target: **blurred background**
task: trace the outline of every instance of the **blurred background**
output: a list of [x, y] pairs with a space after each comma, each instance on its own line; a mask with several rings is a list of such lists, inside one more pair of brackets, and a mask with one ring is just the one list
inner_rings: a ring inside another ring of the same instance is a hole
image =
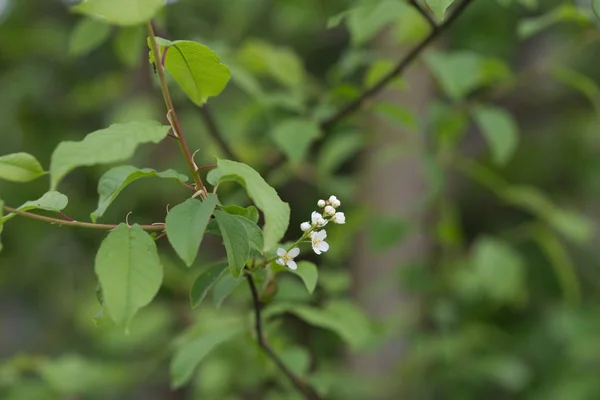
[[[204, 115], [172, 84], [172, 91], [183, 129], [200, 165], [214, 163], [214, 156], [239, 160], [260, 171], [293, 209], [288, 240], [294, 240], [319, 199], [337, 195], [348, 222], [328, 231], [331, 250], [318, 259], [306, 251], [302, 257], [319, 265], [319, 282], [312, 296], [296, 276], [284, 273], [266, 310], [279, 304], [282, 311], [268, 318], [267, 330], [271, 344], [291, 368], [331, 399], [600, 399], [600, 267], [598, 226], [600, 190], [599, 82], [600, 30], [589, 1], [476, 0], [449, 30], [404, 75], [356, 113], [325, 133], [315, 125], [374, 83], [431, 29], [425, 20], [403, 0], [242, 0], [226, 2], [171, 0], [156, 23], [158, 36], [194, 40], [211, 47], [232, 70], [232, 79], [223, 93], [207, 105], [223, 136], [216, 137], [206, 127]], [[93, 263], [103, 233], [48, 225], [17, 217], [4, 226], [0, 259], [0, 400], [66, 400], [301, 399], [256, 344], [251, 331], [251, 297], [246, 285], [220, 281], [199, 310], [190, 310], [189, 288], [203, 268], [224, 256], [219, 238], [207, 236], [195, 265], [187, 270], [164, 240], [159, 242], [166, 280], [156, 300], [133, 319], [130, 334], [94, 318], [99, 309]], [[143, 28], [116, 28], [69, 13], [67, 0], [0, 0], [0, 155], [23, 151], [35, 155], [47, 169], [53, 148], [62, 140], [75, 140], [115, 122], [143, 119], [166, 121], [161, 95], [149, 63]], [[248, 323], [248, 334], [211, 352], [186, 388], [170, 390], [169, 359], [183, 332], [217, 327], [240, 316]], [[118, 223], [131, 211], [129, 222], [145, 223], [164, 221], [167, 206], [184, 201], [190, 193], [176, 182], [150, 179], [132, 183], [99, 222]], [[68, 215], [86, 222], [97, 203], [97, 181], [108, 166], [73, 171], [58, 189], [69, 197]], [[142, 148], [129, 163], [137, 167], [186, 170], [178, 149], [171, 141]], [[0, 182], [0, 196], [12, 208], [41, 196], [49, 187], [45, 177], [27, 185]], [[220, 187], [224, 203], [249, 202], [242, 190], [234, 184]], [[295, 305], [312, 311], [309, 317], [293, 312]], [[339, 311], [328, 324], [318, 318]], [[306, 151], [289, 152], [290, 142]]]

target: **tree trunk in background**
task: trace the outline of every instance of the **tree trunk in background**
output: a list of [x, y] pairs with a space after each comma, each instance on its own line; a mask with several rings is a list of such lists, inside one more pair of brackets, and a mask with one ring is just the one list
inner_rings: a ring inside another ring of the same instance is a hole
[[[414, 314], [415, 300], [408, 297], [403, 290], [398, 271], [401, 266], [424, 260], [432, 245], [423, 232], [423, 213], [419, 211], [419, 207], [426, 195], [427, 188], [422, 160], [425, 137], [422, 131], [410, 132], [395, 125], [384, 122], [379, 118], [373, 116], [368, 122], [367, 134], [371, 141], [370, 146], [361, 162], [362, 177], [361, 192], [369, 210], [405, 220], [410, 228], [410, 232], [400, 244], [384, 253], [375, 252], [369, 247], [368, 231], [359, 237], [353, 264], [354, 297], [371, 318], [381, 320]], [[353, 373], [386, 379], [402, 361], [407, 339], [398, 335], [370, 354], [354, 355], [350, 362]], [[433, 89], [430, 76], [422, 64], [417, 63], [403, 76], [409, 88], [401, 93], [394, 89], [390, 89], [379, 98], [412, 110], [420, 117], [424, 116]], [[390, 161], [382, 160], [382, 151], [391, 147], [415, 150], [394, 156]], [[387, 54], [401, 54], [402, 49], [379, 42], [376, 46]]]

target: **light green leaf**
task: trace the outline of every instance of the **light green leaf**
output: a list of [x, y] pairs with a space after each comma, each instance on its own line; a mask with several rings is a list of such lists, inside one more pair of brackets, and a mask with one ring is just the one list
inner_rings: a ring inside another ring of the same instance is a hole
[[228, 263], [218, 263], [206, 269], [198, 276], [191, 289], [190, 296], [192, 309], [199, 306], [206, 296], [208, 292], [215, 284], [223, 274], [223, 273], [228, 267]]
[[196, 257], [208, 223], [217, 203], [217, 196], [213, 194], [209, 194], [207, 199], [201, 202], [200, 200], [191, 198], [171, 209], [166, 218], [166, 229], [167, 237], [172, 246], [181, 259], [185, 262], [188, 267], [192, 265]]
[[222, 276], [220, 280], [216, 283], [212, 291], [212, 297], [214, 306], [219, 309], [224, 301], [236, 288], [240, 286], [245, 279], [244, 277], [234, 278], [231, 274], [227, 274]]
[[113, 124], [107, 128], [90, 133], [81, 141], [76, 142], [72, 141], [61, 142], [52, 154], [50, 167], [51, 181], [51, 188], [55, 189], [62, 178], [75, 168], [82, 166], [90, 166], [100, 164], [109, 164], [125, 160], [132, 157], [138, 145], [145, 143], [158, 143], [167, 135], [169, 128], [154, 121], [137, 121], [120, 124]]
[[45, 174], [45, 173], [42, 167], [35, 157], [27, 153], [21, 153], [16, 153], [0, 156], [0, 179], [16, 182], [26, 182], [31, 181]]
[[[307, 373], [310, 366], [310, 353], [304, 348], [297, 346], [287, 347], [280, 355], [280, 356], [283, 361], [297, 376], [304, 377]], [[286, 396], [286, 400], [292, 400], [291, 397]], [[304, 398], [301, 395], [299, 398], [300, 399]]]
[[79, 20], [72, 33], [69, 42], [69, 55], [73, 57], [81, 57], [91, 52], [103, 44], [110, 35], [110, 26], [100, 21], [89, 18]]
[[196, 105], [201, 106], [207, 101], [208, 97], [213, 97], [218, 95], [225, 87], [231, 75], [228, 67], [220, 62], [219, 57], [209, 48], [201, 44], [191, 41], [176, 41], [172, 42], [161, 38], [157, 38], [160, 49], [161, 55], [166, 51], [166, 55], [164, 65], [167, 70], [173, 77], [191, 101]]
[[[28, 201], [21, 205], [17, 210], [26, 211], [38, 209], [57, 212], [63, 210], [67, 206], [68, 202], [68, 198], [64, 195], [55, 191], [51, 191], [46, 193], [41, 197], [34, 201]], [[5, 222], [12, 218], [18, 214], [12, 213], [8, 214], [2, 218], [2, 222]]]
[[508, 80], [511, 76], [510, 71], [505, 63], [497, 59], [484, 57], [474, 52], [466, 51], [454, 51], [452, 52], [430, 52], [425, 57], [425, 61], [442, 88], [446, 94], [455, 100], [459, 100], [471, 92], [479, 87], [500, 81]]
[[218, 168], [214, 169], [208, 174], [207, 179], [211, 184], [216, 185], [226, 181], [235, 181], [244, 186], [250, 197], [256, 205], [265, 215], [264, 238], [264, 250], [267, 251], [272, 249], [284, 235], [289, 225], [290, 213], [289, 205], [281, 200], [276, 191], [253, 169], [247, 165], [229, 160], [218, 160]]
[[573, 4], [562, 4], [549, 12], [538, 17], [535, 17], [522, 20], [517, 27], [518, 35], [523, 39], [528, 38], [546, 29], [555, 24], [563, 22], [572, 22], [582, 26], [587, 26], [591, 24], [593, 17], [587, 12]]
[[256, 224], [259, 219], [259, 215], [258, 211], [255, 206], [251, 206], [244, 208], [239, 206], [233, 205], [231, 206], [221, 206], [221, 209], [229, 214], [234, 215], [240, 215], [250, 220]]
[[1, 240], [1, 236], [3, 229], [4, 222], [3, 217], [4, 208], [4, 203], [1, 198], [0, 201], [0, 253], [2, 250], [3, 246]]
[[227, 254], [228, 261], [231, 274], [236, 278], [240, 276], [248, 258], [250, 250], [249, 239], [245, 229], [239, 219], [222, 211], [216, 210], [214, 215], [219, 226]]
[[600, 0], [592, 0], [592, 9], [595, 15], [600, 19]]
[[320, 128], [315, 121], [295, 118], [286, 120], [276, 126], [273, 131], [273, 137], [278, 146], [281, 148], [293, 164], [297, 165], [304, 160], [311, 144], [321, 136]]
[[140, 63], [144, 46], [145, 31], [143, 26], [134, 26], [130, 27], [125, 27], [120, 29], [115, 36], [113, 43], [114, 52], [119, 59], [126, 66], [131, 68], [136, 66]]
[[269, 317], [285, 313], [290, 313], [295, 315], [311, 325], [330, 330], [336, 333], [354, 349], [358, 349], [364, 346], [370, 338], [371, 334], [371, 328], [368, 320], [363, 312], [354, 305], [348, 302], [341, 301], [337, 301], [329, 304], [322, 309], [301, 304], [285, 303], [274, 304], [265, 310], [265, 317]]
[[364, 146], [364, 138], [362, 133], [358, 131], [345, 131], [335, 135], [328, 139], [322, 147], [319, 154], [317, 162], [317, 170], [321, 173], [333, 173], [345, 162], [357, 153]]
[[444, 19], [445, 13], [448, 8], [454, 1], [455, 0], [427, 0], [426, 2], [431, 9], [439, 20], [443, 20]]
[[163, 270], [158, 254], [155, 242], [152, 237], [136, 224], [130, 227], [122, 223], [108, 234], [102, 243], [96, 256], [95, 268], [103, 293], [104, 306], [113, 320], [118, 324], [127, 327], [137, 311], [148, 304], [156, 295], [162, 282]]
[[175, 353], [170, 365], [171, 384], [173, 388], [179, 388], [186, 384], [191, 378], [195, 370], [209, 353], [215, 348], [239, 334], [243, 331], [243, 327], [238, 326], [222, 329], [218, 329], [205, 333], [193, 340], [183, 344]]
[[347, 26], [350, 32], [352, 43], [356, 46], [366, 43], [385, 27], [389, 24], [396, 21], [402, 14], [411, 11], [411, 7], [404, 3], [392, 0], [379, 1], [379, 2], [358, 7], [348, 11], [346, 15]]
[[517, 147], [518, 141], [518, 127], [512, 116], [505, 111], [499, 108], [490, 106], [477, 106], [473, 111], [473, 115], [476, 122], [480, 128], [485, 139], [492, 153], [493, 159], [496, 164], [503, 165], [507, 163], [513, 155]]
[[309, 293], [312, 294], [316, 287], [318, 279], [318, 270], [315, 264], [311, 262], [305, 261], [299, 261], [297, 264], [297, 270], [292, 270], [286, 267], [286, 270], [300, 277], [304, 283]]
[[574, 70], [562, 67], [552, 69], [551, 73], [557, 80], [570, 87], [578, 91], [586, 97], [592, 104], [597, 114], [600, 115], [600, 90], [595, 80]]
[[233, 217], [237, 219], [245, 229], [251, 247], [260, 253], [262, 252], [264, 245], [264, 240], [262, 232], [256, 223], [245, 217], [240, 215], [233, 215]]
[[102, 19], [109, 23], [117, 25], [135, 25], [146, 22], [153, 18], [164, 5], [166, 0], [85, 0], [71, 7], [73, 11]]
[[484, 237], [477, 240], [472, 251], [472, 266], [477, 280], [481, 288], [483, 293], [493, 299], [502, 302], [520, 302], [525, 290], [525, 263], [521, 255], [505, 242], [489, 237]]
[[[363, 84], [365, 89], [369, 89], [376, 85], [379, 81], [389, 74], [396, 66], [396, 62], [386, 59], [378, 60], [372, 63], [369, 68], [365, 75]], [[390, 87], [395, 87], [399, 89], [406, 89], [406, 82], [399, 77], [392, 80], [389, 84]]]
[[97, 209], [90, 215], [93, 223], [106, 212], [105, 211], [127, 185], [139, 179], [151, 177], [159, 177], [165, 179], [171, 179], [183, 182], [187, 181], [187, 177], [178, 173], [173, 170], [168, 170], [161, 173], [149, 168], [139, 169], [133, 166], [125, 165], [109, 169], [100, 179], [98, 185], [99, 200]]

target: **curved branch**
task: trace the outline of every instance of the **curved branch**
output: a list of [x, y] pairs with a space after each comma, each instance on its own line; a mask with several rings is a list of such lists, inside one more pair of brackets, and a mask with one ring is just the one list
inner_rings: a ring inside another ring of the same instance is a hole
[[394, 79], [403, 73], [431, 43], [437, 39], [444, 31], [448, 29], [474, 0], [464, 0], [457, 5], [449, 17], [441, 24], [434, 29], [404, 57], [398, 62], [394, 69], [382, 78], [373, 86], [365, 91], [354, 100], [342, 108], [330, 117], [323, 121], [320, 125], [323, 130], [327, 131], [354, 112], [360, 109], [364, 102], [377, 94], [389, 84]]
[[[110, 230], [118, 227], [118, 225], [112, 224], [102, 224], [82, 222], [73, 220], [66, 220], [49, 217], [20, 210], [11, 207], [3, 206], [4, 210], [10, 213], [13, 213], [25, 217], [61, 226], [68, 226], [101, 230]], [[141, 228], [148, 231], [161, 231], [165, 229], [164, 223], [159, 225], [140, 225]]]
[[253, 304], [255, 316], [255, 330], [258, 344], [273, 361], [281, 371], [304, 397], [307, 400], [323, 400], [311, 386], [296, 375], [288, 368], [277, 354], [273, 350], [266, 341], [264, 336], [261, 312], [261, 304], [257, 287], [250, 272], [246, 272], [245, 275], [252, 294]]

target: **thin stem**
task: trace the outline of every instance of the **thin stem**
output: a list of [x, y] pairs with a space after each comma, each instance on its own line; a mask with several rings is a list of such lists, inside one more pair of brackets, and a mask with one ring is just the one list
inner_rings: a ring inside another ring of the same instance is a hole
[[438, 29], [438, 25], [428, 12], [418, 3], [418, 0], [410, 0], [409, 2], [423, 17], [429, 24], [434, 31]]
[[266, 341], [264, 335], [261, 311], [262, 304], [261, 304], [257, 287], [250, 272], [246, 271], [245, 275], [252, 294], [255, 317], [255, 330], [258, 344], [273, 361], [281, 371], [307, 400], [323, 400], [310, 385], [297, 376], [288, 368], [277, 354], [273, 350]]
[[[24, 217], [62, 226], [68, 226], [101, 230], [110, 230], [118, 227], [118, 225], [110, 224], [106, 224], [90, 223], [71, 220], [65, 220], [49, 217], [20, 210], [11, 207], [3, 206], [4, 210], [9, 213], [13, 213]], [[164, 224], [158, 225], [140, 225], [141, 228], [148, 231], [161, 231], [165, 229]]]
[[159, 49], [151, 22], [147, 22], [147, 29], [154, 59], [159, 77], [161, 89], [167, 110], [167, 115], [170, 116], [169, 120], [176, 135], [182, 152], [194, 179], [197, 188], [206, 191], [203, 183], [197, 171], [193, 158], [182, 132], [177, 115], [175, 111], [166, 80], [166, 76], [163, 62], [159, 53]]
[[219, 145], [229, 160], [236, 160], [237, 158], [233, 150], [225, 140], [223, 135], [218, 126], [207, 104], [206, 104], [200, 108], [201, 113], [209, 134]]
[[377, 94], [383, 89], [394, 79], [405, 71], [430, 44], [434, 41], [447, 29], [452, 25], [455, 21], [474, 0], [463, 0], [454, 10], [450, 16], [441, 24], [437, 28], [433, 30], [403, 58], [397, 64], [394, 69], [382, 78], [373, 86], [367, 90], [327, 119], [321, 123], [321, 128], [326, 131], [330, 130], [335, 125], [356, 111], [360, 109], [365, 102]]

